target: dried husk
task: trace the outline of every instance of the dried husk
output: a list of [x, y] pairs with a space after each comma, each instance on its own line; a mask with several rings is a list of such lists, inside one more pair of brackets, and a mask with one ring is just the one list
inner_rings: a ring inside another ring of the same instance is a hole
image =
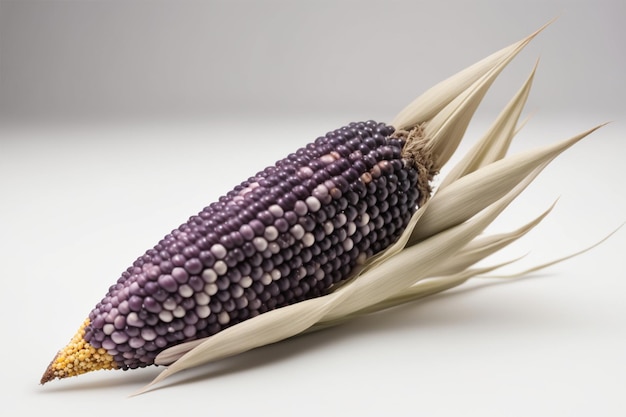
[[[506, 157], [510, 143], [523, 124], [519, 120], [535, 74], [536, 65], [527, 80], [499, 115], [485, 134], [456, 165], [443, 180], [431, 199], [416, 212], [400, 239], [381, 255], [375, 257], [352, 279], [329, 294], [265, 313], [235, 325], [207, 338], [181, 344], [161, 352], [155, 360], [158, 365], [168, 365], [141, 393], [175, 373], [301, 334], [339, 324], [355, 317], [389, 308], [447, 290], [462, 284], [473, 277], [486, 274], [516, 260], [480, 268], [472, 267], [478, 262], [515, 241], [534, 228], [551, 210], [553, 206], [513, 231], [491, 235], [482, 234], [485, 229], [533, 180], [555, 157], [600, 127], [596, 127], [561, 142]], [[543, 28], [529, 36], [495, 53], [428, 90], [397, 115], [392, 124], [399, 130], [410, 131], [419, 127], [423, 140], [437, 167], [442, 167], [457, 148], [477, 107], [499, 73]], [[565, 257], [523, 272], [529, 272], [569, 258]]]

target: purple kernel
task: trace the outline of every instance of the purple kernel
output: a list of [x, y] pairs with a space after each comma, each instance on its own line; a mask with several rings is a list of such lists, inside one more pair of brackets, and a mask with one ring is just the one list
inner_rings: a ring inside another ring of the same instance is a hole
[[306, 215], [308, 211], [308, 207], [304, 201], [299, 200], [295, 203], [294, 207], [294, 211], [298, 216], [302, 216]]
[[159, 322], [158, 316], [155, 314], [151, 314], [147, 316], [145, 320], [146, 324], [153, 327], [154, 326]]
[[159, 288], [159, 286], [157, 282], [147, 282], [144, 288], [145, 293], [149, 295], [153, 295]]
[[[279, 232], [281, 233], [285, 233], [289, 228], [289, 223], [283, 218], [277, 218], [279, 219], [275, 220], [274, 225]], [[308, 204], [308, 200], [307, 198], [307, 202]]]
[[161, 306], [154, 298], [150, 297], [146, 297], [144, 300], [144, 308], [148, 311], [152, 313], [158, 313], [162, 310]]
[[116, 308], [112, 308], [109, 312], [105, 318], [105, 321], [111, 323], [113, 322], [116, 316], [118, 316], [118, 309]]
[[117, 348], [117, 345], [112, 340], [107, 338], [108, 339], [103, 340], [102, 343], [102, 347], [107, 350], [111, 350]]
[[185, 256], [181, 254], [174, 254], [171, 259], [174, 266], [183, 266], [186, 260]]
[[116, 332], [118, 331], [111, 333], [111, 339], [114, 343], [119, 345], [120, 344], [127, 342], [129, 338], [127, 334], [122, 332]]
[[131, 311], [135, 311], [136, 312], [141, 310], [142, 304], [143, 302], [141, 298], [135, 295], [132, 295], [128, 301], [128, 305]]
[[237, 231], [232, 231], [228, 236], [230, 242], [232, 246], [240, 246], [243, 244], [244, 240], [243, 236]]
[[202, 262], [203, 266], [208, 267], [210, 267], [214, 265], [215, 259], [213, 255], [210, 251], [206, 250], [201, 252], [200, 251], [199, 257], [198, 259]]
[[163, 275], [158, 278], [158, 283], [160, 287], [169, 292], [174, 292], [178, 289], [178, 285], [175, 279], [170, 275]]
[[260, 221], [256, 219], [254, 219], [250, 221], [249, 225], [252, 229], [254, 232], [256, 236], [260, 236], [264, 233], [265, 227], [265, 225]]
[[254, 237], [254, 231], [249, 225], [245, 224], [239, 229], [239, 234], [246, 240], [252, 240]]
[[163, 336], [158, 336], [155, 340], [154, 342], [157, 347], [160, 348], [167, 346], [167, 342], [166, 338], [162, 337]]
[[188, 324], [189, 325], [193, 325], [197, 323], [199, 321], [199, 317], [197, 315], [194, 311], [188, 311], [184, 318], [183, 319], [184, 323]]
[[191, 276], [188, 282], [188, 285], [196, 292], [197, 292], [201, 291], [204, 287], [204, 283], [202, 279], [198, 276]]
[[148, 328], [144, 328], [141, 332], [141, 337], [146, 341], [153, 341], [157, 338], [157, 334], [154, 329]]
[[287, 211], [289, 212], [285, 212], [284, 219], [288, 222], [289, 226], [292, 226], [296, 224], [298, 220], [298, 217], [295, 212], [291, 211]]
[[162, 261], [159, 266], [161, 273], [167, 274], [170, 273], [174, 266], [173, 266], [172, 262], [168, 261]]
[[257, 217], [263, 224], [267, 226], [272, 224], [274, 220], [274, 216], [267, 210], [265, 210], [258, 213]]
[[146, 269], [146, 277], [152, 280], [157, 279], [160, 274], [161, 273], [160, 268], [154, 265]]
[[199, 239], [197, 243], [199, 249], [204, 250], [205, 250], [209, 249], [211, 245], [207, 238], [205, 237], [203, 237]]
[[313, 190], [312, 194], [314, 197], [321, 198], [325, 197], [328, 193], [328, 189], [325, 185], [321, 184], [320, 184]]
[[239, 282], [242, 276], [241, 272], [239, 270], [235, 269], [228, 271], [227, 275], [226, 273], [226, 277], [231, 283], [235, 283]]
[[192, 258], [187, 261], [184, 266], [185, 270], [191, 275], [195, 275], [201, 272], [203, 268], [203, 266], [200, 260], [196, 258]]
[[285, 195], [278, 199], [278, 203], [283, 209], [287, 209], [292, 208], [296, 201], [297, 201], [297, 197], [292, 193], [289, 193]]
[[305, 231], [309, 232], [313, 230], [314, 229], [316, 225], [315, 221], [311, 217], [307, 216], [308, 217], [304, 217], [300, 218], [299, 223], [301, 224]]
[[[235, 310], [236, 305], [233, 299], [227, 299], [223, 304], [224, 310], [229, 313]], [[224, 313], [223, 311], [222, 314]]]
[[187, 259], [195, 257], [197, 257], [200, 251], [199, 248], [194, 245], [192, 245], [183, 249], [183, 254]]
[[186, 336], [184, 337], [190, 338], [194, 336], [196, 332], [196, 330], [194, 326], [190, 325], [188, 326], [186, 326], [183, 330], [183, 334]]
[[222, 245], [227, 248], [231, 248], [235, 245], [230, 237], [230, 235], [222, 235], [219, 240]]
[[143, 320], [141, 320], [135, 312], [132, 312], [127, 316], [126, 321], [129, 326], [140, 327], [141, 327], [145, 324]]
[[196, 304], [194, 299], [192, 298], [184, 298], [181, 303], [181, 307], [186, 311], [190, 310], [194, 308]]
[[303, 179], [308, 178], [310, 178], [313, 174], [314, 173], [312, 169], [308, 167], [304, 166], [305, 167], [301, 167], [298, 172], [298, 176]]
[[118, 306], [118, 312], [121, 314], [125, 315], [129, 313], [130, 312], [130, 308], [127, 300], [123, 300]]
[[122, 315], [118, 315], [114, 320], [114, 325], [117, 330], [119, 330], [124, 329], [124, 328], [126, 325], [126, 318]]
[[254, 231], [250, 225], [244, 224], [239, 230], [239, 231], [242, 237], [246, 240], [251, 240], [255, 237], [255, 233]]
[[187, 282], [189, 276], [186, 270], [180, 267], [178, 267], [173, 269], [171, 275], [175, 281], [179, 284], [183, 284]]
[[129, 341], [128, 343], [131, 348], [136, 349], [141, 348], [145, 343], [145, 342], [142, 338], [138, 337], [132, 337]]
[[297, 198], [305, 198], [309, 193], [309, 192], [304, 186], [300, 185], [296, 185], [293, 189], [292, 191]]

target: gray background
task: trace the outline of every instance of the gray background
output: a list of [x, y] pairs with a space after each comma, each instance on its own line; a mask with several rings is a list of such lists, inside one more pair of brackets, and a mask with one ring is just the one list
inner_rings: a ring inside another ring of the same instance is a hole
[[[624, 116], [626, 88], [621, 76], [626, 73], [625, 40], [626, 2], [620, 0], [528, 1], [295, 1], [277, 0], [249, 1], [2, 1], [0, 8], [0, 114], [4, 119], [75, 120], [192, 118], [206, 119], [227, 114], [276, 115], [352, 114], [367, 117], [389, 117], [427, 87], [485, 55], [520, 38], [556, 16], [560, 18], [526, 54], [527, 63], [510, 72], [512, 78], [527, 72], [538, 56], [542, 57], [531, 105], [540, 102], [542, 114], [595, 113], [614, 120]], [[499, 106], [511, 92], [505, 89], [494, 102]]]
[[228, 1], [0, 1], [0, 263], [2, 267], [0, 412], [4, 415], [172, 416], [186, 414], [272, 416], [446, 416], [517, 417], [592, 416], [623, 417], [626, 413], [626, 256], [626, 230], [621, 230], [595, 250], [520, 280], [478, 279], [445, 294], [324, 331], [268, 346], [179, 375], [145, 396], [126, 398], [149, 381], [163, 368], [93, 373], [38, 386], [40, 376], [57, 350], [66, 344], [86, 315], [132, 261], [187, 218], [249, 176], [325, 132], [355, 119], [389, 120], [424, 89], [502, 47], [519, 40], [554, 17], [559, 16], [499, 77], [470, 125], [459, 153], [471, 146], [523, 82], [539, 56], [541, 62], [524, 116], [533, 115], [514, 141], [512, 152], [553, 143], [608, 120], [615, 121], [557, 158], [487, 232], [513, 231], [559, 200], [552, 213], [525, 238], [485, 262], [490, 265], [528, 255], [502, 272], [514, 273], [590, 246], [626, 221], [625, 107], [625, 1]]

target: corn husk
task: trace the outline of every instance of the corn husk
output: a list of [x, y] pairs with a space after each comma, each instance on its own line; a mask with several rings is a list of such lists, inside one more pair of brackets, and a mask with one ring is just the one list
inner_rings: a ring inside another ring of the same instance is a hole
[[[178, 372], [289, 338], [305, 332], [315, 331], [339, 324], [358, 316], [383, 310], [441, 292], [462, 284], [473, 277], [484, 275], [516, 260], [485, 267], [474, 267], [477, 263], [528, 233], [548, 215], [552, 206], [511, 232], [489, 235], [482, 233], [555, 157], [600, 127], [595, 127], [565, 140], [507, 157], [508, 146], [523, 124], [519, 120], [531, 87], [536, 65], [519, 90], [504, 108], [484, 135], [449, 172], [431, 198], [414, 215], [400, 239], [382, 254], [371, 259], [358, 274], [329, 294], [265, 313], [235, 325], [207, 338], [177, 345], [162, 352], [156, 357], [156, 364], [167, 366], [141, 393]], [[495, 53], [428, 90], [398, 114], [392, 123], [398, 129], [408, 131], [419, 128], [426, 148], [438, 169], [448, 161], [462, 139], [476, 109], [495, 79], [513, 58], [540, 32], [542, 28], [527, 37]], [[567, 257], [523, 272], [529, 272], [568, 258]]]

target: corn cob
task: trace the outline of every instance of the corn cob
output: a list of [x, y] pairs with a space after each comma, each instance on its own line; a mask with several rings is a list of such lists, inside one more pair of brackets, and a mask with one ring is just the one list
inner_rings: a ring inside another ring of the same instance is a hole
[[180, 342], [211, 336], [232, 325], [270, 310], [325, 294], [349, 277], [358, 266], [396, 241], [420, 204], [428, 198], [429, 188], [428, 180], [433, 174], [415, 157], [404, 152], [406, 139], [394, 136], [394, 127], [371, 121], [349, 125], [330, 132], [245, 181], [166, 236], [130, 266], [91, 312], [70, 345], [58, 354], [42, 377], [41, 383], [98, 369], [129, 369], [151, 365], [159, 352]]

